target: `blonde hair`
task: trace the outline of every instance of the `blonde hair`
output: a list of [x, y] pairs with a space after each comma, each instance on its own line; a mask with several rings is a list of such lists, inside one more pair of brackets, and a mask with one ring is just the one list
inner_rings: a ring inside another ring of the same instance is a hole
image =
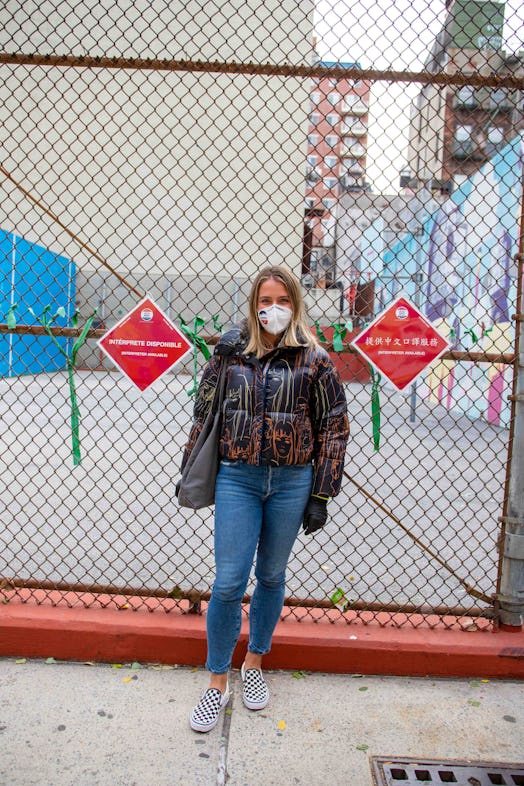
[[269, 280], [274, 280], [284, 285], [291, 302], [292, 317], [290, 324], [282, 338], [279, 346], [317, 346], [317, 341], [311, 332], [308, 322], [300, 282], [292, 272], [281, 266], [269, 266], [262, 269], [257, 275], [253, 283], [249, 298], [249, 306], [248, 325], [249, 339], [245, 352], [252, 352], [259, 358], [266, 354], [269, 348], [265, 343], [263, 337], [263, 330], [258, 317], [258, 303], [259, 291], [262, 284]]

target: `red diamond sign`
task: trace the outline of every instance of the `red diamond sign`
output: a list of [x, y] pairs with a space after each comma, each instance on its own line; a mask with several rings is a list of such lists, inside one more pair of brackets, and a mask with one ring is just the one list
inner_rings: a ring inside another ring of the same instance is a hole
[[368, 326], [351, 343], [377, 371], [385, 376], [398, 390], [402, 390], [418, 376], [435, 360], [446, 351], [450, 344], [406, 297], [400, 296]]
[[97, 342], [100, 347], [126, 376], [142, 391], [168, 371], [175, 363], [179, 362], [194, 349], [181, 332], [149, 297], [145, 297], [127, 316], [122, 319]]

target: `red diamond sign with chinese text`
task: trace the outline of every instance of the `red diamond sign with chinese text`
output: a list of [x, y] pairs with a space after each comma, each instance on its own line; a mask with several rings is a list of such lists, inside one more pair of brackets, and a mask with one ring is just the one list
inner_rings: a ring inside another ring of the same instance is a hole
[[435, 360], [447, 350], [450, 344], [406, 297], [400, 296], [368, 326], [351, 343], [377, 371], [386, 377], [398, 390], [402, 390], [418, 376]]
[[150, 298], [146, 297], [126, 316], [122, 319], [97, 342], [100, 347], [113, 361], [124, 374], [142, 391], [163, 375], [176, 363], [180, 361], [194, 349], [183, 334]]

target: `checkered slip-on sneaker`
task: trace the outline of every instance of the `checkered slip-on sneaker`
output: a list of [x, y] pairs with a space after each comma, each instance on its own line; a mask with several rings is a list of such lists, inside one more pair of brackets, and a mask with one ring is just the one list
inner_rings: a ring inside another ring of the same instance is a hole
[[244, 663], [241, 668], [241, 675], [243, 683], [243, 702], [246, 707], [251, 710], [259, 710], [265, 708], [269, 700], [269, 690], [262, 673], [262, 670], [254, 668], [246, 669]]
[[190, 715], [190, 726], [194, 731], [203, 732], [207, 732], [213, 729], [217, 724], [220, 712], [228, 703], [230, 696], [229, 683], [224, 693], [215, 688], [211, 688], [207, 689], [196, 706], [193, 709]]

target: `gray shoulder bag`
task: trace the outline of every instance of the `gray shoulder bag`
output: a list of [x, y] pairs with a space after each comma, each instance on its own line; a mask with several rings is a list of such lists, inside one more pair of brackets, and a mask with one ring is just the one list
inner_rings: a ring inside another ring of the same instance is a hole
[[187, 507], [195, 510], [213, 505], [215, 498], [215, 486], [219, 463], [219, 445], [221, 429], [222, 409], [224, 399], [226, 382], [227, 362], [226, 358], [222, 358], [220, 369], [212, 405], [182, 473], [178, 495], [178, 504], [182, 507]]

